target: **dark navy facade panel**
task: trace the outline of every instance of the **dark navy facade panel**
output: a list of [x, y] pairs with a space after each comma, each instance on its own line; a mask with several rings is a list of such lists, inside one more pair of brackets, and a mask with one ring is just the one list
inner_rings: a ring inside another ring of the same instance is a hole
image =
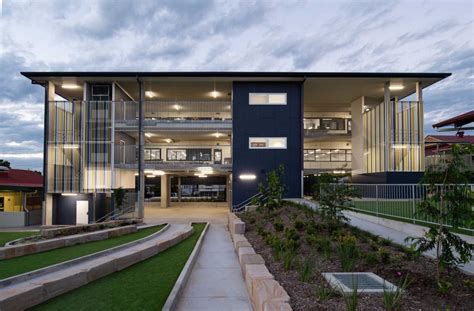
[[[284, 197], [293, 198], [301, 197], [301, 179], [303, 167], [302, 106], [302, 82], [233, 82], [233, 126], [232, 149], [233, 168], [232, 203], [234, 207], [258, 192], [258, 183], [265, 182], [266, 174], [272, 170], [277, 169], [279, 165], [283, 164], [285, 168], [284, 183], [287, 188]], [[287, 93], [287, 105], [249, 105], [249, 93]], [[287, 149], [249, 149], [249, 137], [287, 137]], [[256, 180], [242, 180], [238, 178], [242, 174], [256, 174]]]

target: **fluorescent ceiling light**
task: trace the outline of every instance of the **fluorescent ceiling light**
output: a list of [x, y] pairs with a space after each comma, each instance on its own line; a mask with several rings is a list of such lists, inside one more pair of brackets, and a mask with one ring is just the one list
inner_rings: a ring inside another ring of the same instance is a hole
[[320, 149], [316, 149], [316, 152], [320, 152], [322, 150]]
[[207, 178], [207, 175], [203, 174], [199, 174], [198, 176], [197, 174], [198, 178]]
[[149, 138], [153, 136], [151, 133], [145, 133], [145, 136]]
[[77, 149], [80, 147], [76, 144], [65, 144], [64, 146], [63, 144], [63, 149]]
[[179, 111], [182, 107], [180, 105], [176, 104], [172, 107], [174, 107], [174, 109]]
[[156, 176], [154, 175], [146, 175], [147, 178], [153, 178]]
[[145, 91], [145, 96], [151, 98], [158, 96], [156, 95], [158, 94], [152, 91]]
[[164, 140], [166, 143], [172, 143], [173, 141], [174, 140], [168, 138]]
[[404, 89], [404, 86], [402, 85], [391, 85], [390, 84], [389, 89], [393, 91], [396, 90], [400, 90]]
[[220, 133], [218, 132], [217, 132], [214, 134], [216, 138], [219, 138], [220, 137]]
[[161, 170], [154, 170], [153, 173], [155, 176], [161, 176], [165, 175], [165, 172]]
[[219, 96], [219, 92], [218, 92], [214, 90], [215, 91], [210, 92], [210, 94], [213, 98], [217, 98]]
[[65, 83], [60, 86], [64, 89], [79, 89], [80, 87], [79, 85], [75, 84], [67, 83]]
[[252, 174], [242, 174], [238, 177], [242, 180], [254, 180], [256, 179], [256, 175]]
[[399, 145], [392, 145], [392, 148], [395, 149], [406, 149], [407, 147], [407, 145], [397, 144]]
[[77, 193], [63, 193], [60, 195], [65, 196], [77, 196]]

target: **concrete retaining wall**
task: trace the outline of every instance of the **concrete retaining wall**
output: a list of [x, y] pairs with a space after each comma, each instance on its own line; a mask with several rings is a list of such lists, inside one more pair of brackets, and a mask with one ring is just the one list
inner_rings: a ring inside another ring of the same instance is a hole
[[244, 237], [245, 229], [245, 223], [240, 220], [235, 214], [229, 212], [228, 220], [229, 229], [233, 242], [234, 247], [237, 254], [252, 305], [255, 311], [288, 311], [292, 310], [289, 301], [290, 298], [283, 287], [274, 278], [265, 265], [263, 257], [257, 254], [248, 240]]
[[3, 247], [0, 247], [0, 259], [7, 259], [41, 252], [68, 246], [106, 239], [132, 233], [137, 231], [137, 225], [130, 225], [128, 226], [118, 227], [94, 232], [72, 235], [35, 242], [31, 243], [21, 244]]

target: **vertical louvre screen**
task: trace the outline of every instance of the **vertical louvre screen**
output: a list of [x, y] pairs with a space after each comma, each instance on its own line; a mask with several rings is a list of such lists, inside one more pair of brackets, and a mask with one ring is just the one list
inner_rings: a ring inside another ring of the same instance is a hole
[[49, 115], [48, 156], [46, 160], [48, 169], [48, 188], [50, 192], [84, 192], [111, 191], [111, 149], [112, 145], [111, 136], [112, 126], [110, 101], [78, 101], [64, 102], [49, 102]]
[[366, 173], [371, 173], [391, 171], [402, 172], [415, 172], [424, 170], [423, 115], [423, 111], [422, 102], [410, 101], [397, 101], [388, 103], [382, 103], [374, 107], [369, 111], [365, 112], [363, 116], [364, 144], [364, 169]]

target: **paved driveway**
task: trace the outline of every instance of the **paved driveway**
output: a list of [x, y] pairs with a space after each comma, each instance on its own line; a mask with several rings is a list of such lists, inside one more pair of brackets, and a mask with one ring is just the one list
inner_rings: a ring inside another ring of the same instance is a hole
[[212, 224], [227, 224], [227, 214], [229, 210], [227, 203], [172, 203], [170, 208], [161, 208], [159, 202], [157, 203], [145, 203], [145, 223], [178, 223], [201, 222], [209, 221]]

